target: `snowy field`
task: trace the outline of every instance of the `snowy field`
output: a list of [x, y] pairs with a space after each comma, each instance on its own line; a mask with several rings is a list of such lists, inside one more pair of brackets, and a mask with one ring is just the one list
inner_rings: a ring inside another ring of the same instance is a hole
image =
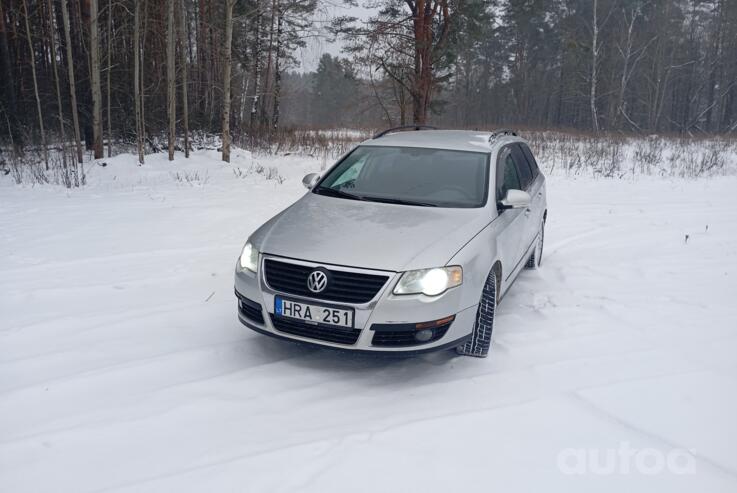
[[146, 168], [136, 168], [134, 156], [121, 155], [89, 170], [89, 186], [81, 190], [13, 185], [9, 176], [0, 178], [0, 492], [176, 491], [251, 492], [312, 491], [421, 492], [438, 491], [737, 492], [737, 177], [605, 179], [549, 177], [549, 216], [542, 270], [523, 273], [500, 306], [489, 359], [459, 358], [449, 351], [408, 359], [375, 358], [301, 347], [255, 334], [237, 322], [232, 272], [243, 241], [262, 222], [302, 195], [301, 175], [321, 168], [320, 160], [293, 156], [255, 160], [238, 150], [231, 166], [219, 163], [215, 152], [201, 152], [188, 162], [166, 163], [164, 155], [148, 156]]

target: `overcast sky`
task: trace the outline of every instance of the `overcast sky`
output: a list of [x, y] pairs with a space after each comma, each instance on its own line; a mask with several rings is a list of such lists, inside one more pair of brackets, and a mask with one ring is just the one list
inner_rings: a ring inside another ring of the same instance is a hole
[[[332, 43], [323, 38], [312, 38], [307, 41], [307, 48], [301, 49], [296, 58], [300, 61], [301, 65], [297, 70], [307, 72], [315, 70], [320, 58], [324, 53], [328, 53], [332, 55], [340, 55], [341, 43], [339, 42]], [[328, 0], [322, 2], [323, 8], [315, 14], [315, 19], [316, 23], [323, 26], [328, 24], [333, 17], [345, 15], [355, 16], [362, 19], [366, 19], [372, 15], [377, 9], [367, 9], [360, 7], [348, 7], [342, 4], [341, 0]]]

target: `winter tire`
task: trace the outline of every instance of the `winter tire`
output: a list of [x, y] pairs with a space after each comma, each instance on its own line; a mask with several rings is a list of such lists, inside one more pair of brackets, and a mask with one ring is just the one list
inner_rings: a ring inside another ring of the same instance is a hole
[[496, 271], [494, 269], [488, 276], [485, 284], [482, 293], [471, 338], [464, 344], [456, 348], [457, 354], [482, 358], [487, 356], [490, 348], [495, 312], [498, 300], [499, 282]]

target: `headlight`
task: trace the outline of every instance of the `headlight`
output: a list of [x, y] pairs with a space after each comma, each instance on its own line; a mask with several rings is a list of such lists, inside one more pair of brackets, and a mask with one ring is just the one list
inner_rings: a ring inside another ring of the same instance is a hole
[[462, 268], [459, 266], [452, 266], [410, 271], [403, 273], [393, 292], [398, 295], [407, 294], [417, 294], [421, 293], [430, 296], [435, 296], [441, 294], [450, 288], [460, 285], [463, 277]]
[[239, 259], [239, 264], [242, 269], [247, 269], [255, 273], [257, 272], [259, 255], [259, 251], [248, 241], [244, 246], [241, 255]]

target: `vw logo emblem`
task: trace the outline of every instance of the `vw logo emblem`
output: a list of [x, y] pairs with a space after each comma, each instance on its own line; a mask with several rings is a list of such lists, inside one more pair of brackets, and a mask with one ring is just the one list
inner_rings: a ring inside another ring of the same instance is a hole
[[325, 290], [327, 286], [328, 278], [326, 273], [320, 270], [315, 270], [308, 275], [307, 282], [307, 286], [309, 290], [315, 293], [319, 293]]

